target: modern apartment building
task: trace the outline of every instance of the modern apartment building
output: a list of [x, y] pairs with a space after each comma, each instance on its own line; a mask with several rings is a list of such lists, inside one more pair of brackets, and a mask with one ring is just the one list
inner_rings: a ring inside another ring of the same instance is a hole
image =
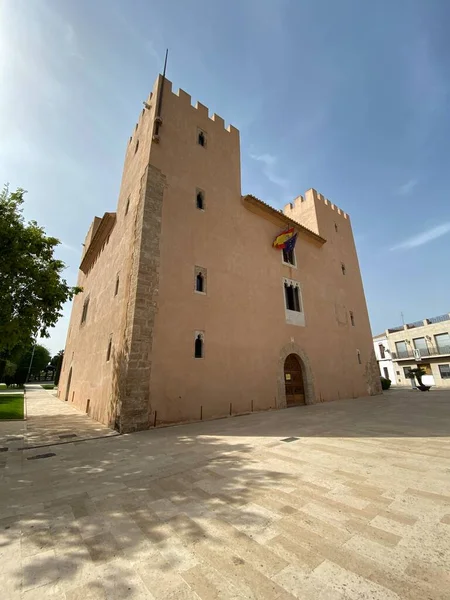
[[400, 385], [411, 385], [411, 381], [406, 375], [410, 369], [419, 366], [426, 371], [425, 383], [441, 387], [450, 387], [450, 313], [387, 329], [385, 334], [374, 337], [374, 345], [387, 343], [387, 347], [384, 350], [384, 355], [392, 359], [395, 373], [395, 384]]
[[380, 376], [391, 380], [392, 385], [396, 385], [397, 380], [394, 363], [393, 363], [386, 333], [373, 337], [373, 343], [375, 355], [379, 368]]

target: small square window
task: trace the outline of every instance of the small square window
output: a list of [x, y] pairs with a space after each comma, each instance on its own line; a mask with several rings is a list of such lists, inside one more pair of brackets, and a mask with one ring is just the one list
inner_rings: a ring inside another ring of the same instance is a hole
[[206, 148], [207, 142], [206, 132], [200, 129], [198, 129], [197, 136], [197, 143], [201, 146]]
[[284, 248], [282, 250], [282, 262], [291, 266], [296, 266], [296, 260], [295, 253], [294, 249], [290, 249]]

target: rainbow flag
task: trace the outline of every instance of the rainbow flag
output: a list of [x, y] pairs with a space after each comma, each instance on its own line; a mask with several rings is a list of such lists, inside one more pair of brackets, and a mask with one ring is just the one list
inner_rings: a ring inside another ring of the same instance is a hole
[[292, 227], [282, 232], [277, 236], [273, 242], [273, 247], [279, 249], [283, 249], [289, 246], [289, 250], [294, 248], [297, 235], [295, 232], [293, 227]]

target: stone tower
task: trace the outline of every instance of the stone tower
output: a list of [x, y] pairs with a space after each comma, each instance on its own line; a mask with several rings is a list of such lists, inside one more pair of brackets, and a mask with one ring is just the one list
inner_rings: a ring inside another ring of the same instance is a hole
[[[359, 268], [349, 217], [312, 189], [279, 212], [254, 197], [241, 195], [239, 132], [198, 102], [194, 107], [185, 91], [172, 92], [171, 82], [159, 75], [128, 142], [117, 211], [95, 218], [87, 235], [78, 284], [85, 290], [74, 299], [60, 387], [60, 398], [73, 403], [96, 419], [127, 432], [159, 425], [203, 419], [286, 406], [283, 359], [296, 354], [305, 392], [297, 395], [308, 403], [363, 395], [374, 391], [369, 384], [372, 342]], [[291, 226], [298, 232], [295, 264], [285, 263], [282, 254], [271, 246], [279, 230]], [[296, 314], [285, 305], [284, 288], [287, 282], [294, 282], [300, 295]]]

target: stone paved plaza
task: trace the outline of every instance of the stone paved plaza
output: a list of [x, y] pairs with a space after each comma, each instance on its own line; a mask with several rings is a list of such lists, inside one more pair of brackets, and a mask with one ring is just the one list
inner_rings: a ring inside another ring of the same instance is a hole
[[[305, 599], [450, 599], [450, 393], [446, 391], [417, 392], [392, 390], [382, 396], [358, 400], [349, 400], [106, 438], [111, 432], [53, 397], [51, 393], [34, 388], [27, 393], [28, 424], [0, 423], [0, 461], [0, 598], [7, 600], [91, 600], [148, 599], [152, 600]], [[66, 442], [43, 447], [21, 448], [39, 443]]]

